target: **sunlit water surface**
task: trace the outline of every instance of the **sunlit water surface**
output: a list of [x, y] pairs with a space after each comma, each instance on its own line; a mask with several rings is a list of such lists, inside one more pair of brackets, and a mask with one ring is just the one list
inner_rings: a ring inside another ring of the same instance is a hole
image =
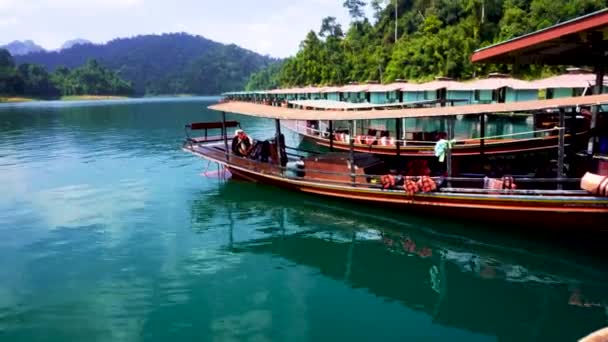
[[[196, 98], [67, 103], [55, 102], [0, 106], [0, 341], [369, 341], [572, 341], [608, 323], [608, 277], [603, 259], [526, 236], [484, 226], [420, 217], [286, 192], [265, 186], [200, 176], [217, 168], [179, 150], [186, 122], [216, 120], [219, 116], [205, 109], [215, 98]], [[273, 136], [273, 122], [237, 117], [256, 138]], [[493, 131], [513, 131], [513, 127], [502, 122]]]

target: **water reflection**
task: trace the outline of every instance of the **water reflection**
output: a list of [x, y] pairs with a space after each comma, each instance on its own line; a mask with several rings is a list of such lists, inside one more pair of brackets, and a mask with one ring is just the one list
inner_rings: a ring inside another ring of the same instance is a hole
[[[362, 289], [428, 315], [437, 324], [497, 337], [500, 341], [574, 340], [608, 323], [607, 276], [603, 267], [583, 257], [550, 246], [515, 238], [490, 238], [454, 223], [395, 216], [384, 210], [367, 210], [352, 206], [322, 201], [306, 196], [287, 196], [279, 199], [276, 192], [262, 186], [232, 181], [222, 186], [219, 193], [203, 203], [193, 202], [192, 215], [195, 220], [221, 217], [228, 221], [225, 247], [227, 251], [277, 256], [303, 266], [312, 267], [325, 277], [340, 281], [355, 289]], [[253, 231], [240, 228], [253, 223], [269, 227]]]

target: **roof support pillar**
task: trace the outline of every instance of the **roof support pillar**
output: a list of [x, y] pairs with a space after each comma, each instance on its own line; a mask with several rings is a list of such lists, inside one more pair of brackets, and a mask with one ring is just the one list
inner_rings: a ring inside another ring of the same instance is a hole
[[[595, 129], [597, 124], [597, 119], [598, 113], [600, 106], [594, 105], [591, 109], [591, 113], [592, 117], [590, 122], [591, 136], [589, 140], [587, 149], [588, 155], [593, 155], [595, 146], [597, 139], [597, 134]], [[603, 82], [605, 74], [605, 69], [603, 64], [600, 61], [595, 67], [596, 78], [594, 90], [594, 95], [601, 94], [603, 90]]]
[[224, 112], [222, 112], [222, 137], [224, 142], [225, 154], [226, 161], [229, 161], [229, 155], [228, 140], [227, 136], [226, 117], [226, 113]]
[[277, 162], [279, 169], [279, 174], [283, 174], [282, 170], [281, 168], [283, 164], [282, 155], [281, 150], [282, 152], [281, 133], [280, 119], [275, 119], [275, 125], [276, 133], [275, 131], [276, 139], [277, 158]]
[[[449, 116], [446, 118], [447, 122], [448, 145], [450, 145], [453, 139], [454, 139], [454, 135], [455, 117], [453, 116]], [[446, 158], [447, 158], [447, 177], [453, 177], [452, 162], [452, 149], [448, 146]], [[448, 187], [452, 187], [449, 181], [448, 183]]]
[[398, 158], [400, 155], [400, 146], [402, 138], [402, 121], [404, 121], [400, 118], [396, 118], [398, 119], [395, 119], [396, 127], [396, 154]]
[[349, 154], [350, 174], [351, 178], [352, 186], [355, 186], [356, 180], [355, 168], [354, 153], [354, 135], [353, 137], [354, 129], [354, 120], [350, 120], [349, 123]]
[[[561, 107], [559, 115], [558, 152], [557, 178], [564, 178], [564, 170], [565, 148], [565, 110]], [[562, 185], [560, 181], [558, 184], [558, 190], [562, 190]]]
[[482, 166], [485, 161], [485, 151], [484, 153], [485, 145], [485, 139], [486, 119], [486, 114], [480, 114], [480, 142], [479, 146], [480, 152], [480, 156], [482, 164]]
[[333, 126], [333, 120], [329, 120], [329, 148], [332, 153], [334, 150], [333, 145], [334, 141]]

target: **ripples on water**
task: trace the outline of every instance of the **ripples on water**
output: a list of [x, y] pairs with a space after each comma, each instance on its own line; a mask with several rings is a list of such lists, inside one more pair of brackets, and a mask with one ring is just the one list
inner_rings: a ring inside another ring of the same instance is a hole
[[[205, 110], [209, 99], [26, 104], [0, 107], [0, 341], [114, 340], [118, 341], [165, 340], [350, 340], [571, 341], [608, 323], [606, 268], [601, 257], [585, 257], [586, 251], [543, 242], [544, 238], [515, 236], [486, 227], [407, 216], [399, 213], [293, 194], [264, 186], [200, 177], [207, 164], [180, 151], [184, 123], [217, 119], [217, 115]], [[252, 136], [273, 136], [273, 122], [240, 118]]]

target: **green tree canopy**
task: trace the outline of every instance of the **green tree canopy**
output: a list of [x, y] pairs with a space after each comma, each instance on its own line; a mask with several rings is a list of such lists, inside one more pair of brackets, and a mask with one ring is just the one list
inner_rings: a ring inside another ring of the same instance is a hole
[[[262, 73], [270, 83], [265, 85], [294, 86], [337, 84], [374, 80], [387, 82], [399, 78], [414, 80], [429, 80], [436, 76], [448, 76], [456, 78], [468, 78], [494, 71], [513, 72], [510, 65], [473, 65], [469, 57], [476, 49], [546, 27], [608, 6], [608, 0], [437, 0], [430, 1], [414, 0], [372, 0], [371, 4], [374, 15], [373, 22], [364, 17], [366, 2], [361, 0], [347, 0], [342, 3], [348, 10], [353, 20], [347, 31], [343, 33], [334, 17], [323, 18], [319, 35], [323, 41], [312, 31], [308, 33], [295, 56], [286, 60], [280, 67]], [[520, 66], [514, 76], [535, 77], [543, 73], [558, 71], [554, 67]], [[252, 79], [249, 89], [254, 89], [253, 85], [264, 87], [260, 82], [260, 78]], [[395, 5], [397, 9], [398, 39], [395, 43]]]

